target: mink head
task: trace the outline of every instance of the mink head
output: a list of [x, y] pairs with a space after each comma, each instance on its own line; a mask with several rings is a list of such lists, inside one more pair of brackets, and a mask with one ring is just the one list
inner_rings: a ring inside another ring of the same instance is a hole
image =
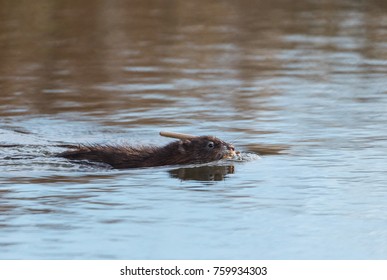
[[179, 145], [179, 152], [197, 162], [208, 162], [218, 160], [225, 158], [233, 158], [236, 154], [234, 146], [215, 137], [209, 136], [202, 136], [200, 137], [196, 137], [192, 139], [186, 140], [181, 141]]

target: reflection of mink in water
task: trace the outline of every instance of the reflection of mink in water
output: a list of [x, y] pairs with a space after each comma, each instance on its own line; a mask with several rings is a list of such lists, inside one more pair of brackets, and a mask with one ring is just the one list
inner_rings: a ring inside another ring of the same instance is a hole
[[211, 181], [221, 181], [225, 180], [228, 174], [234, 174], [234, 165], [214, 165], [212, 166], [204, 166], [186, 167], [182, 167], [168, 171], [172, 178], [176, 178], [184, 180]]
[[218, 160], [225, 158], [231, 158], [236, 156], [235, 148], [232, 145], [212, 136], [202, 136], [178, 141], [170, 143], [163, 147], [147, 146], [140, 146], [136, 147], [130, 146], [91, 145], [80, 145], [77, 149], [64, 152], [58, 155], [58, 156], [73, 160], [89, 160], [89, 161], [106, 163], [115, 168], [122, 169], [127, 168], [146, 167], [181, 164], [186, 164], [205, 163]]

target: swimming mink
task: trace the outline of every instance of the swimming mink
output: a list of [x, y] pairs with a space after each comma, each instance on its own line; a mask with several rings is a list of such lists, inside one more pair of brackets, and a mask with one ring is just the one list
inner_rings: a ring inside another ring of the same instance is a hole
[[74, 149], [58, 154], [58, 156], [73, 160], [87, 160], [93, 162], [99, 162], [108, 164], [115, 168], [120, 169], [144, 167], [184, 164], [192, 164], [205, 163], [220, 160], [226, 158], [232, 158], [237, 155], [234, 146], [215, 137], [211, 136], [199, 136], [172, 142], [162, 147], [152, 146], [138, 146], [122, 145], [118, 146], [106, 145], [81, 145]]

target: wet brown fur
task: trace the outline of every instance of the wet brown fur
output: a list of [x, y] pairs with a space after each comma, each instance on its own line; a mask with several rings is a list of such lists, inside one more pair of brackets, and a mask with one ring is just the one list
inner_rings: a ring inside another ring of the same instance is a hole
[[[75, 149], [61, 153], [58, 156], [73, 160], [86, 160], [94, 162], [99, 162], [106, 163], [115, 168], [121, 169], [128, 168], [147, 167], [168, 165], [185, 164], [206, 163], [235, 155], [235, 150], [233, 146], [215, 137], [209, 136], [202, 136], [191, 139], [172, 142], [162, 147], [152, 146], [135, 146], [123, 145], [119, 146], [103, 145], [82, 145]], [[213, 143], [213, 147], [210, 147], [211, 143]]]

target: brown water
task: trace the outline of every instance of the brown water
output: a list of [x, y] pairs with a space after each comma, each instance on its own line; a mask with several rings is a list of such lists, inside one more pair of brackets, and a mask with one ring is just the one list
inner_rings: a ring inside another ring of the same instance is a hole
[[[103, 1], [0, 1], [0, 259], [10, 259], [324, 259], [387, 259], [387, 253], [387, 156], [387, 1], [286, 1]], [[209, 166], [181, 166], [116, 171], [100, 166], [79, 164], [54, 157], [66, 145], [80, 143], [100, 143], [165, 144], [170, 140], [157, 136], [160, 129], [200, 135], [210, 134], [231, 142], [246, 155], [246, 161], [216, 163]]]

